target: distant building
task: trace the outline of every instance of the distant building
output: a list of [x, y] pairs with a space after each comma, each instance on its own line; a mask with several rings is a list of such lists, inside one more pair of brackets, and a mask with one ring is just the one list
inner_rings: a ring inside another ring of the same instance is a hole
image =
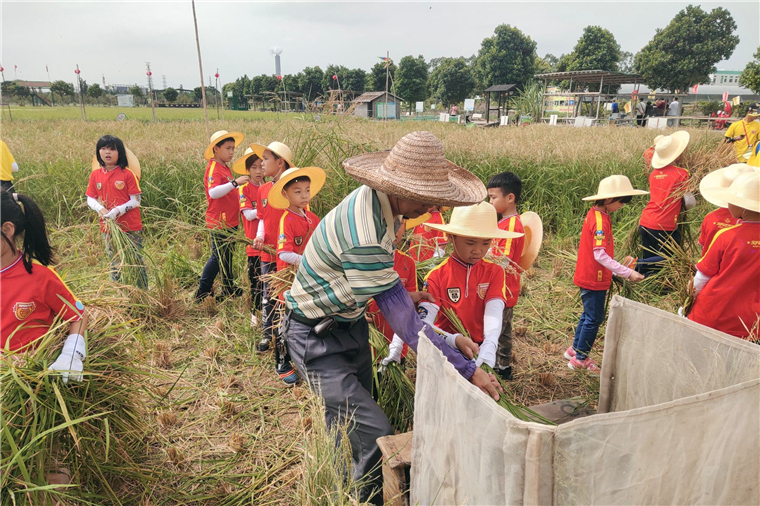
[[[699, 101], [721, 101], [724, 93], [728, 92], [728, 97], [729, 101], [738, 96], [742, 102], [756, 102], [760, 101], [760, 95], [756, 94], [751, 90], [739, 85], [739, 77], [742, 71], [724, 70], [719, 70], [714, 74], [709, 74], [710, 84], [699, 85], [696, 94], [691, 93], [691, 90], [682, 90], [679, 94], [679, 101], [683, 104]], [[623, 85], [620, 89], [619, 93], [624, 94], [629, 94], [634, 90], [633, 85]], [[644, 85], [640, 85], [639, 96], [647, 96], [652, 93], [650, 89]], [[666, 93], [662, 90], [657, 90], [658, 93]]]
[[741, 75], [741, 71], [722, 70], [718, 70], [715, 74], [710, 74], [710, 84], [712, 85], [721, 84], [719, 85], [729, 84], [733, 84], [738, 86], [739, 80], [739, 76]]
[[366, 92], [352, 101], [355, 106], [353, 115], [358, 117], [384, 119], [386, 118], [386, 109], [388, 119], [399, 119], [401, 112], [401, 99], [392, 93], [387, 92], [388, 101], [387, 108], [385, 103], [386, 97], [386, 92]]

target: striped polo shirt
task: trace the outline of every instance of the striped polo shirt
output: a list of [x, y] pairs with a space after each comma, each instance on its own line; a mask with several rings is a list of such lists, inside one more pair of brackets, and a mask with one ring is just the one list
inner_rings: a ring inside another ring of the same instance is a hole
[[330, 315], [341, 321], [350, 321], [362, 317], [369, 300], [398, 283], [399, 277], [394, 268], [394, 220], [388, 196], [367, 186], [361, 186], [350, 194], [321, 221], [315, 230], [305, 250], [291, 290], [285, 294], [287, 307], [302, 316], [312, 319], [320, 319]]

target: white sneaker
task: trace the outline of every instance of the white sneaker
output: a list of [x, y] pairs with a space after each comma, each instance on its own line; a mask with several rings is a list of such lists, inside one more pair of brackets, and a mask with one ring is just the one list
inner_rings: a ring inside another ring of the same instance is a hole
[[254, 328], [258, 327], [259, 323], [259, 321], [258, 317], [254, 314], [252, 312], [251, 317], [251, 327]]

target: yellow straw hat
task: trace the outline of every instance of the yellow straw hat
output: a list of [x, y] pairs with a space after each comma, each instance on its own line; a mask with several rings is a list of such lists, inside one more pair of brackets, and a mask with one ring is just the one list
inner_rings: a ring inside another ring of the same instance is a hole
[[310, 180], [310, 194], [312, 198], [322, 189], [326, 179], [326, 175], [324, 170], [318, 167], [313, 167], [297, 168], [293, 167], [285, 171], [280, 178], [269, 191], [268, 200], [268, 205], [278, 209], [287, 209], [291, 204], [283, 194], [284, 186], [289, 182], [299, 177], [307, 176]]
[[760, 212], [760, 172], [754, 171], [749, 173], [744, 173], [738, 176], [731, 184], [729, 188], [711, 188], [707, 189], [710, 197], [728, 203], [722, 207], [726, 207], [730, 204], [755, 212]]
[[263, 159], [264, 151], [269, 150], [287, 162], [289, 168], [293, 168], [293, 154], [290, 148], [282, 142], [275, 141], [268, 144], [270, 145], [265, 146], [261, 144], [252, 144], [251, 147], [257, 156]]
[[217, 143], [226, 138], [233, 138], [235, 142], [235, 147], [239, 146], [242, 142], [245, 136], [243, 133], [237, 132], [229, 132], [225, 130], [220, 130], [211, 135], [210, 140], [208, 147], [204, 150], [204, 159], [211, 160], [214, 156], [213, 148]]
[[525, 270], [531, 267], [535, 261], [541, 248], [543, 237], [543, 230], [542, 221], [540, 217], [537, 213], [528, 211], [519, 216], [525, 231], [525, 240], [522, 255], [517, 264]]
[[477, 176], [446, 159], [440, 140], [433, 133], [417, 131], [407, 134], [398, 141], [392, 150], [362, 154], [343, 161], [343, 165], [347, 173], [356, 180], [374, 189], [396, 197], [417, 202], [454, 207], [472, 205], [485, 199], [487, 195], [485, 187]]
[[644, 195], [650, 193], [646, 191], [633, 189], [629, 179], [623, 175], [613, 175], [602, 179], [599, 184], [597, 194], [583, 198], [582, 201], [593, 201], [611, 198], [640, 195]]
[[233, 172], [243, 175], [248, 175], [248, 171], [246, 169], [246, 161], [252, 156], [258, 156], [250, 146], [245, 152], [243, 156], [234, 162], [232, 168]]
[[[139, 180], [141, 177], [141, 169], [140, 162], [131, 150], [125, 147], [126, 154], [127, 158], [127, 167], [135, 176]], [[97, 159], [97, 156], [93, 156], [92, 169], [95, 170], [100, 168], [101, 166]]]
[[688, 145], [690, 138], [690, 134], [685, 131], [677, 131], [670, 135], [664, 137], [655, 143], [655, 152], [653, 156], [651, 166], [655, 169], [663, 168], [669, 165], [681, 155]]
[[[405, 220], [406, 230], [412, 230], [417, 226], [425, 223], [432, 218], [432, 213], [426, 213], [414, 219], [409, 219]], [[444, 212], [452, 208], [444, 205], [440, 207], [440, 212]]]
[[495, 209], [491, 204], [483, 202], [474, 205], [462, 207], [456, 207], [452, 213], [451, 219], [449, 224], [425, 224], [426, 228], [438, 230], [453, 235], [465, 237], [488, 239], [506, 239], [522, 237], [524, 233], [505, 231], [498, 228], [498, 217]]
[[714, 171], [704, 176], [700, 182], [699, 190], [705, 200], [714, 205], [720, 207], [727, 207], [727, 202], [721, 199], [715, 198], [713, 190], [720, 189], [729, 188], [736, 179], [743, 174], [755, 172], [757, 169], [744, 163], [737, 163]]

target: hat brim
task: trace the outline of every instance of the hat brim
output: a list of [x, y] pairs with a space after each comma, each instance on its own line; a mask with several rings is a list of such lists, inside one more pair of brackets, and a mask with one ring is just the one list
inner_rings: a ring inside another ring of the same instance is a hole
[[214, 141], [210, 143], [204, 152], [204, 158], [207, 160], [211, 160], [214, 156], [213, 147], [219, 142], [224, 139], [229, 138], [233, 138], [235, 143], [236, 148], [241, 144], [245, 136], [243, 133], [237, 132], [228, 132], [227, 134]]
[[[728, 204], [732, 204], [739, 207], [755, 212], [760, 212], [760, 201], [752, 200], [741, 197], [731, 192], [730, 188], [709, 188], [708, 191], [711, 198], [727, 203], [718, 207], [728, 207]], [[707, 198], [703, 192], [703, 196], [707, 199]]]
[[[127, 167], [135, 176], [139, 180], [141, 177], [141, 169], [140, 162], [134, 154], [130, 149], [125, 147], [127, 158]], [[100, 164], [97, 159], [97, 156], [93, 156], [92, 169], [95, 170], [101, 168]]]
[[478, 177], [450, 161], [446, 160], [448, 172], [448, 180], [443, 182], [436, 182], [426, 179], [423, 173], [414, 178], [406, 177], [399, 177], [394, 180], [385, 176], [382, 170], [384, 162], [390, 153], [390, 150], [359, 155], [343, 161], [343, 166], [348, 174], [357, 181], [374, 189], [393, 196], [418, 202], [432, 205], [456, 207], [473, 205], [484, 200], [488, 196], [485, 187]]
[[[715, 190], [728, 188], [721, 185], [723, 173], [729, 167], [723, 167], [725, 168], [718, 169], [704, 176], [700, 182], [699, 191], [703, 198], [708, 202], [718, 207], [726, 208], [728, 204], [726, 201], [716, 197]], [[747, 166], [752, 168], [756, 171], [760, 172], [760, 168], [757, 167]]]
[[268, 204], [274, 208], [279, 209], [286, 209], [291, 205], [287, 198], [283, 195], [283, 187], [290, 181], [299, 177], [307, 176], [310, 180], [310, 194], [312, 199], [322, 188], [326, 180], [326, 174], [324, 170], [318, 167], [297, 168], [290, 173], [280, 178], [273, 186], [269, 192], [268, 199]]
[[425, 224], [425, 227], [429, 229], [434, 229], [452, 235], [464, 237], [486, 239], [511, 239], [524, 236], [524, 233], [506, 231], [499, 229], [487, 231], [479, 230], [472, 228], [463, 228], [455, 225], [447, 224]]
[[528, 211], [519, 216], [525, 232], [525, 240], [522, 255], [517, 263], [522, 269], [527, 270], [533, 265], [537, 257], [541, 247], [543, 238], [543, 227], [541, 218], [537, 213]]
[[420, 216], [416, 218], [412, 219], [407, 219], [405, 225], [407, 230], [411, 230], [415, 228], [419, 225], [426, 223], [432, 217], [431, 213], [425, 213]]
[[582, 198], [583, 201], [593, 201], [620, 197], [646, 195], [650, 193], [648, 191], [638, 190], [633, 190], [624, 192], [603, 194], [598, 194]]
[[263, 161], [264, 151], [269, 150], [276, 154], [279, 157], [286, 161], [288, 165], [288, 168], [293, 168], [294, 165], [291, 159], [279, 152], [277, 150], [261, 144], [252, 144], [250, 147], [258, 157], [259, 156]]
[[651, 166], [654, 169], [659, 169], [668, 166], [673, 162], [684, 152], [690, 141], [690, 135], [688, 132], [680, 130], [670, 135], [678, 144], [675, 152], [667, 157], [661, 157], [655, 152], [652, 159]]
[[261, 158], [254, 152], [245, 155], [234, 162], [232, 168], [233, 172], [242, 175], [248, 175], [248, 171], [246, 169], [246, 161], [253, 156], [257, 156], [260, 160]]

